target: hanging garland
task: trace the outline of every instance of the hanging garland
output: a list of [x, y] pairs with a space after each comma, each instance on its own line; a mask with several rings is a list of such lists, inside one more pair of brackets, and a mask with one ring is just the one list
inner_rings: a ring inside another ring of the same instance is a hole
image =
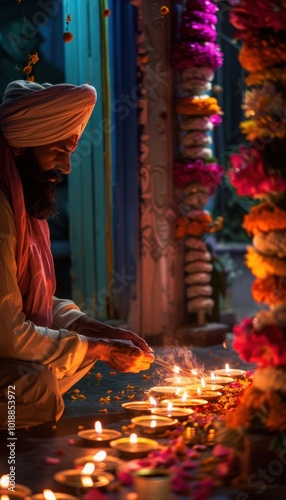
[[[257, 447], [252, 440], [252, 430], [262, 439], [270, 432], [271, 452], [278, 451], [285, 437], [286, 425], [286, 263], [286, 173], [284, 157], [285, 152], [286, 120], [284, 114], [286, 102], [286, 79], [285, 75], [286, 53], [286, 3], [281, 0], [268, 1], [264, 0], [243, 0], [231, 8], [230, 19], [236, 30], [234, 37], [243, 41], [239, 56], [240, 63], [249, 73], [246, 78], [247, 89], [244, 96], [243, 108], [246, 120], [241, 123], [241, 129], [245, 136], [253, 144], [240, 146], [238, 153], [230, 157], [232, 168], [228, 173], [229, 180], [240, 196], [250, 196], [261, 200], [244, 218], [244, 227], [248, 234], [253, 237], [253, 246], [247, 248], [246, 263], [256, 278], [252, 286], [252, 296], [257, 302], [266, 304], [269, 308], [258, 312], [255, 316], [243, 319], [240, 325], [235, 326], [233, 347], [243, 360], [257, 364], [252, 387], [245, 391], [239, 407], [226, 417], [221, 439], [227, 444], [238, 447], [247, 440], [247, 449], [256, 451]], [[249, 455], [243, 459], [249, 464], [252, 460]], [[245, 469], [244, 481], [250, 472]], [[264, 454], [270, 453], [270, 448], [264, 450]]]
[[211, 313], [214, 305], [210, 283], [213, 269], [212, 258], [204, 238], [209, 234], [221, 229], [223, 222], [222, 216], [213, 221], [209, 212], [204, 209], [220, 182], [223, 174], [223, 167], [218, 165], [213, 155], [211, 131], [221, 123], [222, 111], [216, 98], [208, 94], [212, 89], [212, 83], [215, 71], [222, 65], [223, 57], [219, 47], [215, 42], [217, 35], [216, 28], [218, 7], [211, 0], [188, 0], [182, 13], [179, 28], [180, 39], [172, 47], [172, 65], [179, 77], [179, 94], [175, 108], [178, 117], [180, 133], [178, 158], [173, 167], [173, 179], [176, 190], [181, 214], [176, 221], [176, 238], [184, 239], [185, 253], [185, 276], [187, 309], [188, 313], [196, 313], [198, 325], [204, 325], [206, 321], [205, 315]]

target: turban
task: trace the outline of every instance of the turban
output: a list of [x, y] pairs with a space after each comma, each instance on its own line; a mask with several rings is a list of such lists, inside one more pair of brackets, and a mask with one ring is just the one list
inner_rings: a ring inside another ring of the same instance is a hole
[[0, 108], [0, 127], [5, 138], [9, 145], [13, 147], [31, 147], [54, 143], [67, 138], [74, 134], [81, 136], [93, 110], [96, 100], [96, 92], [95, 88], [87, 84], [77, 86], [68, 83], [52, 85], [48, 83], [41, 84], [23, 80], [18, 80], [10, 83], [6, 88]]

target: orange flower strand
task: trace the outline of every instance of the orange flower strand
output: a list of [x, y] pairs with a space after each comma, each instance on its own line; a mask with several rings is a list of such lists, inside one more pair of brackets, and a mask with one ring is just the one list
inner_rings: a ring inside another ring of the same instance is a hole
[[249, 74], [245, 79], [246, 85], [246, 86], [261, 85], [265, 85], [265, 81], [270, 81], [276, 83], [282, 84], [283, 88], [284, 87], [286, 86], [286, 74], [284, 69], [278, 68], [272, 68], [270, 69], [265, 71], [261, 71]]
[[267, 278], [272, 275], [284, 276], [286, 273], [286, 261], [280, 260], [278, 258], [268, 257], [263, 256], [256, 251], [253, 247], [248, 247], [245, 256], [245, 260], [246, 264], [254, 275], [258, 278], [263, 279]]
[[266, 232], [278, 230], [286, 230], [286, 212], [275, 205], [268, 202], [264, 202], [251, 208], [250, 214], [244, 215], [243, 226], [249, 235], [254, 235], [258, 234], [262, 232]]
[[182, 97], [176, 106], [176, 112], [181, 114], [194, 115], [201, 115], [210, 116], [213, 114], [221, 114], [222, 112], [220, 107], [216, 98], [210, 97], [205, 98], [191, 97]]
[[245, 390], [242, 396], [238, 407], [227, 415], [225, 421], [227, 426], [233, 429], [236, 429], [240, 427], [245, 428], [249, 428], [251, 424], [257, 417], [257, 413], [263, 406], [266, 410], [267, 416], [265, 424], [266, 430], [275, 431], [282, 431], [286, 429], [286, 403], [278, 393], [274, 392], [264, 392], [252, 386]]
[[276, 305], [279, 303], [286, 303], [286, 281], [282, 277], [276, 276], [270, 276], [264, 279], [256, 279], [252, 284], [252, 295], [255, 301], [259, 303], [264, 303], [270, 306]]

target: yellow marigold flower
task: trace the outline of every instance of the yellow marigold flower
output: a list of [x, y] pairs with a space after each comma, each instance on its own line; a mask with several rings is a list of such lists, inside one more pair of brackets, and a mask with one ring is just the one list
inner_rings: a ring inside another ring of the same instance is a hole
[[284, 276], [286, 273], [286, 262], [278, 258], [272, 257], [267, 257], [260, 254], [252, 247], [248, 247], [245, 257], [246, 264], [254, 275], [258, 278], [263, 279], [267, 278], [272, 275]]

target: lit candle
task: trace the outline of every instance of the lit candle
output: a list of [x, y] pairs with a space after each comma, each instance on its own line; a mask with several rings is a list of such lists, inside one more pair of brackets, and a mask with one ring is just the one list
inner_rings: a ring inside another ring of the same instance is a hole
[[246, 376], [246, 372], [245, 370], [237, 369], [231, 369], [228, 363], [225, 364], [225, 369], [216, 370], [215, 369], [213, 373], [217, 376], [224, 376], [238, 378], [244, 377]]
[[[137, 458], [146, 456], [149, 452], [157, 448], [158, 448], [158, 442], [154, 440], [148, 438], [140, 437], [138, 438], [136, 433], [132, 433], [129, 438], [122, 438], [112, 441], [109, 443], [111, 447], [130, 457]], [[150, 423], [149, 426], [150, 429]]]
[[9, 500], [18, 500], [22, 499], [27, 496], [30, 495], [31, 491], [28, 487], [19, 484], [15, 484], [15, 481], [12, 481], [12, 477], [11, 477], [7, 474], [4, 475], [0, 477], [0, 496], [1, 500], [8, 500], [4, 497], [8, 497]]
[[167, 416], [151, 415], [146, 415], [144, 416], [140, 416], [132, 418], [131, 422], [139, 427], [142, 432], [149, 433], [159, 433], [171, 428], [178, 424], [178, 420]]
[[76, 500], [77, 497], [64, 493], [55, 492], [55, 494], [52, 490], [46, 489], [44, 489], [42, 493], [36, 494], [34, 494], [28, 497], [29, 499], [30, 500]]
[[157, 405], [157, 401], [151, 396], [149, 399], [150, 405], [154, 406], [155, 408]]
[[78, 432], [78, 436], [83, 439], [86, 440], [91, 441], [98, 444], [99, 445], [101, 445], [105, 443], [107, 444], [112, 440], [121, 436], [123, 434], [120, 432], [115, 430], [109, 429], [103, 429], [100, 421], [96, 421], [95, 424], [94, 429], [88, 429]]
[[197, 395], [200, 396], [201, 396], [201, 390], [199, 386], [197, 389]]
[[201, 383], [202, 387], [204, 387], [205, 389], [206, 384], [204, 378], [201, 378]]
[[[94, 483], [92, 478], [91, 476], [93, 473], [95, 468], [95, 464], [91, 462], [88, 462], [83, 468], [81, 472], [81, 483], [83, 487], [92, 487]], [[97, 427], [100, 431], [101, 425]]]

